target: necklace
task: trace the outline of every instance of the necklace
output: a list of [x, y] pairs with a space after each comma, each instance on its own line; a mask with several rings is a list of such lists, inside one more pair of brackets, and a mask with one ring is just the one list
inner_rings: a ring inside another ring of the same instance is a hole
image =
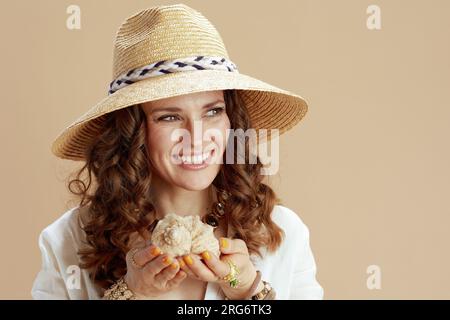
[[217, 201], [213, 203], [211, 210], [204, 216], [203, 216], [201, 220], [205, 223], [212, 226], [213, 228], [217, 228], [219, 225], [219, 221], [225, 214], [225, 203], [228, 198], [230, 195], [227, 191], [223, 190], [218, 190], [217, 193]]

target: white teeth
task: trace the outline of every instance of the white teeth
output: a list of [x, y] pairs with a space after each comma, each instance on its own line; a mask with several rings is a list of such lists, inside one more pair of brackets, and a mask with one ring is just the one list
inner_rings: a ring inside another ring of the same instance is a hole
[[204, 155], [192, 156], [182, 156], [181, 158], [183, 163], [188, 164], [200, 164], [204, 162], [210, 156], [210, 152], [206, 153], [202, 154]]

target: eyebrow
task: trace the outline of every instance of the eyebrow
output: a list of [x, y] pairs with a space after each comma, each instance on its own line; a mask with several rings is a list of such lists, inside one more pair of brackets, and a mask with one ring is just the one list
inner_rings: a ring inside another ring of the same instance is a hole
[[[152, 109], [150, 113], [152, 114], [158, 112], [166, 111], [173, 112], [177, 112], [182, 111], [182, 109], [178, 107], [168, 106], [166, 107], [161, 107]], [[220, 102], [223, 103], [225, 102], [221, 99], [220, 99], [213, 102], [207, 104], [202, 107], [202, 109], [206, 109]]]

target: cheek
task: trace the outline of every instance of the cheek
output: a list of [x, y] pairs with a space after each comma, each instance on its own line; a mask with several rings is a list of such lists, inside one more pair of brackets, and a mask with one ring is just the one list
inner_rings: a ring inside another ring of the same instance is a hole
[[148, 148], [150, 157], [154, 160], [168, 155], [174, 143], [170, 140], [171, 135], [171, 131], [166, 128], [159, 128], [149, 127], [147, 133], [148, 140], [147, 143]]
[[228, 116], [226, 116], [224, 121], [223, 122], [223, 126], [221, 130], [223, 137], [223, 142], [224, 148], [227, 146], [228, 140], [229, 129], [231, 129], [231, 125]]
[[226, 144], [228, 136], [228, 131], [230, 128], [230, 122], [228, 116], [225, 116], [221, 119], [215, 125], [215, 129], [221, 132], [221, 135], [223, 146], [226, 146]]
[[208, 142], [213, 142], [214, 147], [216, 150], [216, 155], [212, 161], [214, 163], [222, 158], [226, 150], [228, 140], [228, 136], [230, 127], [230, 122], [228, 116], [224, 116], [214, 121], [209, 123], [206, 129], [208, 129], [204, 133]]

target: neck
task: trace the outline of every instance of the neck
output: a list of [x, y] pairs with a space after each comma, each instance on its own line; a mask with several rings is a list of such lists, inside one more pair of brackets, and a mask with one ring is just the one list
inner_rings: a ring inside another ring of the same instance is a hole
[[174, 213], [181, 216], [196, 215], [202, 217], [208, 213], [215, 198], [215, 189], [213, 185], [210, 185], [207, 189], [192, 191], [176, 186], [168, 184], [156, 175], [154, 174], [152, 179], [151, 196], [156, 213], [156, 218], [159, 220], [169, 213]]

